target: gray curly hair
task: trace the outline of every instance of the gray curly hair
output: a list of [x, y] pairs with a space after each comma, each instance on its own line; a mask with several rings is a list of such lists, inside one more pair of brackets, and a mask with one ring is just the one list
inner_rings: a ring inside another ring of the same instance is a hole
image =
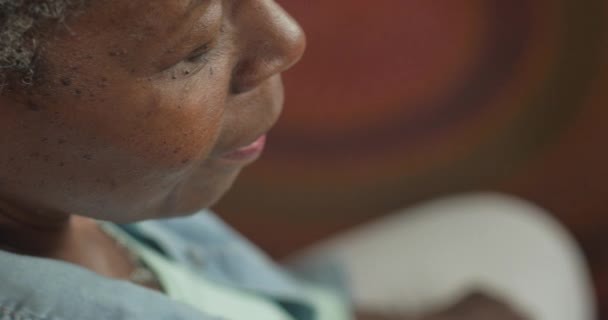
[[40, 28], [43, 23], [56, 22], [64, 22], [69, 10], [84, 6], [85, 0], [0, 0], [0, 89], [6, 82], [9, 74], [17, 75], [24, 84], [30, 84], [33, 80], [35, 65], [39, 44], [38, 36], [41, 32]]

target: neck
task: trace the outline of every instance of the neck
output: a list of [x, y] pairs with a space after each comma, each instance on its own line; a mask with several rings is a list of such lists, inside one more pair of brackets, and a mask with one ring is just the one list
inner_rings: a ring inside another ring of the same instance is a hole
[[18, 253], [41, 255], [55, 250], [61, 245], [62, 241], [69, 232], [72, 220], [71, 215], [38, 210], [32, 209], [25, 206], [4, 200], [0, 200], [0, 248]]
[[68, 214], [58, 214], [27, 209], [26, 207], [0, 200], [0, 250], [8, 251], [17, 254], [60, 260], [81, 266], [102, 275], [115, 278], [124, 279], [128, 278], [134, 268], [127, 252], [118, 246], [114, 240], [101, 231], [96, 221], [92, 219]]
[[0, 223], [6, 222], [15, 224], [30, 229], [55, 229], [62, 228], [69, 223], [71, 215], [66, 213], [55, 212], [42, 210], [38, 210], [30, 208], [28, 206], [16, 204], [16, 203], [0, 199]]

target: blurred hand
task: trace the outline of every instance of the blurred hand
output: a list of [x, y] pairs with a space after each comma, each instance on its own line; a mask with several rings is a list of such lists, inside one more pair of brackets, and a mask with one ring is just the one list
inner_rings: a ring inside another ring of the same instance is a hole
[[505, 303], [482, 293], [473, 293], [454, 305], [442, 311], [424, 316], [392, 315], [384, 315], [365, 313], [360, 313], [357, 320], [532, 320], [520, 314]]

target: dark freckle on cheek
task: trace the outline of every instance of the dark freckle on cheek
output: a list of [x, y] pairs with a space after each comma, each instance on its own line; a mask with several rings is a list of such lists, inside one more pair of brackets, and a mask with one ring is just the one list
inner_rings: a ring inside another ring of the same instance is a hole
[[82, 90], [78, 88], [74, 90], [74, 94], [78, 96], [80, 96], [82, 94]]
[[66, 143], [67, 141], [65, 139], [61, 139], [61, 138], [57, 140], [57, 144], [62, 145]]
[[85, 154], [81, 156], [83, 157], [82, 158], [86, 160], [90, 160], [89, 161], [93, 160], [93, 156], [89, 154]]
[[190, 162], [190, 159], [186, 158], [187, 159], [183, 159], [181, 162], [182, 164], [186, 164]]
[[61, 83], [65, 86], [70, 86], [72, 84], [72, 80], [69, 78], [63, 78], [61, 81]]
[[65, 167], [65, 162], [61, 162], [57, 165], [60, 167]]
[[212, 76], [214, 75], [214, 71], [213, 67], [210, 67], [209, 70], [209, 75]]
[[173, 154], [178, 154], [181, 150], [181, 149], [179, 146], [177, 149], [176, 147], [173, 151]]

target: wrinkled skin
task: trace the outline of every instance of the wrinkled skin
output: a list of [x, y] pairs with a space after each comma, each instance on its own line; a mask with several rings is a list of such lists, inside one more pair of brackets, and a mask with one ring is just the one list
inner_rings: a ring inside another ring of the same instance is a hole
[[88, 9], [56, 27], [43, 46], [38, 83], [30, 89], [5, 92], [0, 101], [0, 198], [14, 205], [47, 214], [72, 213], [95, 218], [121, 222], [188, 214], [210, 206], [227, 190], [239, 172], [247, 163], [222, 159], [222, 155], [249, 144], [268, 131], [278, 118], [284, 100], [280, 74], [300, 59], [305, 47], [304, 35], [300, 28], [275, 2], [267, 0], [229, 1], [216, 0], [192, 1], [193, 7], [187, 8], [189, 1], [112, 0], [108, 1], [92, 1]]

